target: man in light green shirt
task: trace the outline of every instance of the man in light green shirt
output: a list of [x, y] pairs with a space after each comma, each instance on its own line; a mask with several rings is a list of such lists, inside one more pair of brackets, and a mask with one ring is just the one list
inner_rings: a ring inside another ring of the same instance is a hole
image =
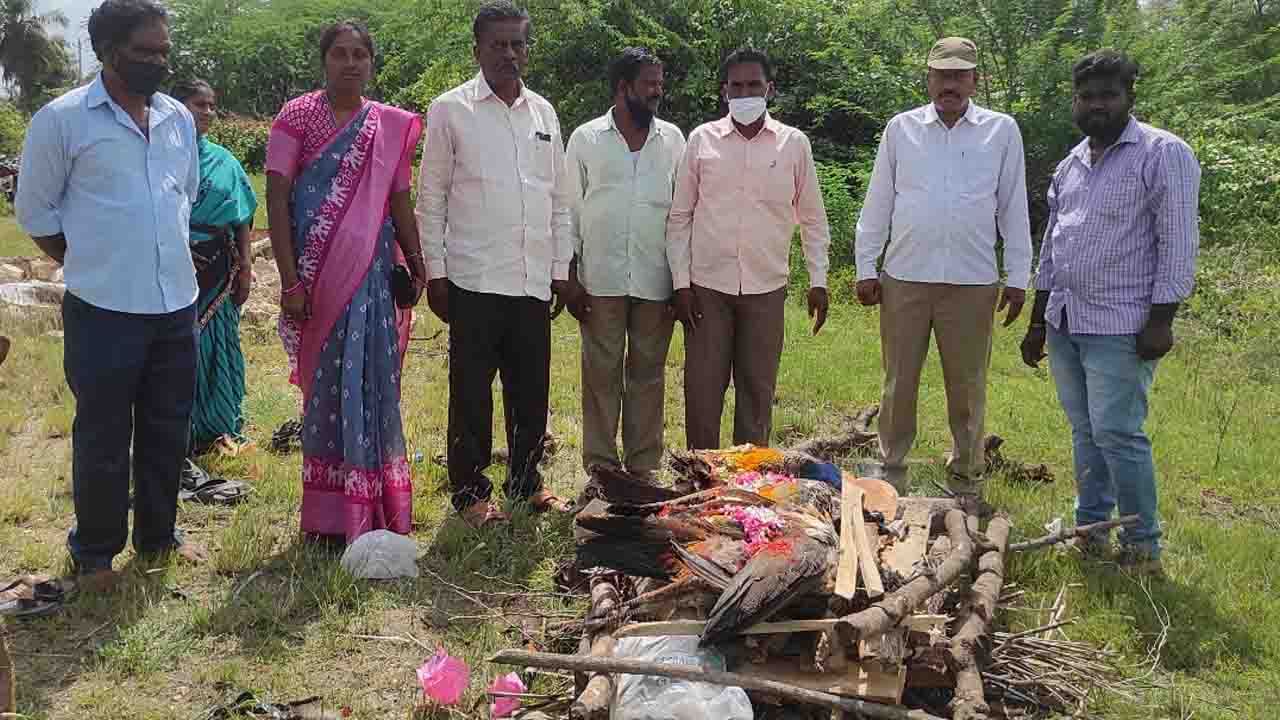
[[[663, 448], [664, 370], [674, 319], [669, 303], [672, 293], [672, 279], [666, 253], [665, 230], [673, 192], [675, 172], [684, 151], [685, 140], [679, 128], [655, 117], [663, 92], [663, 65], [649, 50], [628, 47], [611, 66], [609, 76], [615, 104], [606, 114], [577, 128], [568, 142], [566, 160], [573, 201], [572, 219], [576, 255], [572, 281], [580, 282], [584, 290], [570, 307], [582, 330], [583, 460], [585, 469], [600, 463], [622, 468], [645, 475], [657, 471]], [[616, 441], [621, 417], [623, 453], [620, 459]]]

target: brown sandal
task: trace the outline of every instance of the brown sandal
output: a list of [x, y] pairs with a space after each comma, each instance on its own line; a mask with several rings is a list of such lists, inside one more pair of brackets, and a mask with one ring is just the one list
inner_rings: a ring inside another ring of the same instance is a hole
[[567, 513], [571, 511], [570, 504], [547, 489], [542, 489], [530, 496], [528, 501], [535, 512], [542, 513], [550, 511], [561, 513]]
[[497, 508], [493, 503], [482, 501], [474, 504], [460, 512], [461, 519], [470, 527], [477, 530], [494, 523], [509, 521], [509, 516]]

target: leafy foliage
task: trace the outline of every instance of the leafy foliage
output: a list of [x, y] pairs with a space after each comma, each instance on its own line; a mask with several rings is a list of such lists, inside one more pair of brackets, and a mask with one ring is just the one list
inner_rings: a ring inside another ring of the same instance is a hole
[[220, 117], [209, 129], [208, 138], [214, 142], [228, 149], [241, 163], [248, 172], [261, 172], [265, 164], [267, 142], [270, 126], [270, 122], [239, 116], [230, 115]]
[[24, 114], [11, 103], [7, 102], [0, 102], [0, 156], [14, 156], [20, 153], [25, 133], [27, 120]]
[[[647, 45], [666, 60], [667, 90], [662, 114], [687, 131], [725, 111], [718, 92], [720, 59], [742, 44], [766, 48], [774, 58], [778, 95], [771, 105], [773, 114], [807, 132], [824, 167], [823, 188], [833, 224], [833, 267], [848, 264], [861, 182], [858, 169], [870, 164], [880, 131], [892, 115], [925, 102], [923, 57], [936, 37], [957, 34], [974, 38], [981, 50], [979, 103], [1014, 116], [1021, 128], [1026, 148], [1033, 230], [1038, 237], [1047, 217], [1045, 190], [1055, 165], [1080, 138], [1071, 118], [1071, 64], [1082, 55], [1103, 45], [1125, 49], [1143, 65], [1137, 114], [1190, 140], [1205, 161], [1204, 228], [1206, 245], [1247, 242], [1280, 250], [1276, 227], [1277, 200], [1271, 198], [1280, 119], [1280, 0], [1183, 0], [856, 0], [568, 0], [530, 3], [534, 40], [527, 82], [555, 102], [566, 132], [605, 110], [612, 101], [604, 80], [609, 61], [626, 45]], [[479, 0], [175, 0], [174, 63], [180, 75], [200, 75], [214, 84], [224, 107], [246, 116], [271, 117], [288, 98], [319, 86], [321, 73], [316, 41], [325, 24], [352, 16], [367, 23], [378, 46], [371, 96], [422, 112], [439, 93], [475, 74], [470, 23]], [[235, 121], [217, 132], [244, 147], [248, 167], [258, 165], [249, 127]]]
[[57, 11], [37, 14], [33, 0], [0, 0], [0, 66], [5, 84], [15, 94], [20, 108], [32, 111], [52, 98], [56, 91], [69, 84], [75, 79], [66, 45], [62, 38], [51, 36], [49, 30], [66, 28], [69, 23], [64, 13]]

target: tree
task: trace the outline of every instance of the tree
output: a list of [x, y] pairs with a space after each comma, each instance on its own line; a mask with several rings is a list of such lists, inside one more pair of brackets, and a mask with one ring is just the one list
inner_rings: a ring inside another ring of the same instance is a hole
[[66, 15], [59, 11], [36, 13], [33, 0], [0, 0], [0, 67], [4, 82], [11, 92], [16, 90], [19, 107], [32, 111], [45, 96], [48, 90], [63, 83], [70, 65], [65, 44], [60, 38], [50, 37], [49, 28], [66, 28], [69, 23]]

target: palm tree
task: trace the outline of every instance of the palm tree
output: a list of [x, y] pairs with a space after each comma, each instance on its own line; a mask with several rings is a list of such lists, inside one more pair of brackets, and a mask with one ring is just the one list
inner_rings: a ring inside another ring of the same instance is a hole
[[19, 105], [28, 108], [44, 92], [46, 84], [64, 74], [68, 63], [65, 43], [49, 34], [49, 28], [66, 28], [69, 23], [65, 14], [60, 11], [41, 13], [35, 11], [34, 0], [0, 0], [0, 77], [11, 92], [16, 90]]

